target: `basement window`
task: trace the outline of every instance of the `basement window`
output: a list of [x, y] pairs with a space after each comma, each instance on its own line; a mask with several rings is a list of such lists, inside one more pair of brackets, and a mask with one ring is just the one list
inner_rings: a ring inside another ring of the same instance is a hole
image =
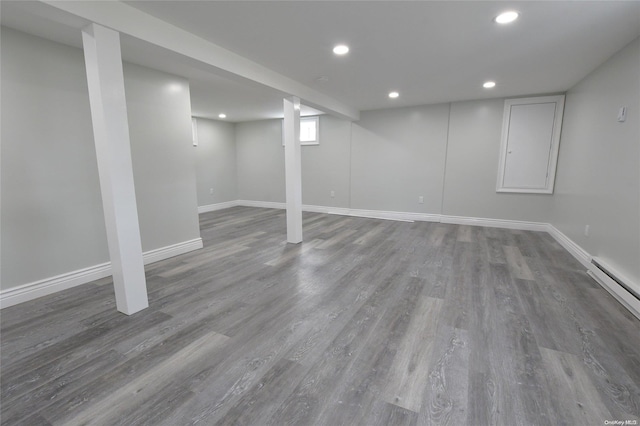
[[[311, 117], [300, 117], [300, 140], [301, 146], [319, 145], [319, 116], [315, 116]], [[285, 147], [284, 134], [284, 128], [283, 126], [282, 139], [282, 146]], [[284, 120], [282, 120], [282, 124], [284, 127]]]
[[300, 139], [301, 145], [319, 145], [319, 117], [315, 116], [316, 117], [302, 117], [300, 120]]

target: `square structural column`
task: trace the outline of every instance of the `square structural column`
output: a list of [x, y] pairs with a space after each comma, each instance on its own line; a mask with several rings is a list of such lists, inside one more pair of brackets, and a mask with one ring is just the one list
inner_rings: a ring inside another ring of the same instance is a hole
[[284, 98], [284, 120], [283, 129], [285, 149], [286, 205], [287, 242], [296, 244], [302, 242], [303, 238], [302, 233], [302, 186], [301, 163], [300, 122], [300, 98], [293, 97], [288, 99]]
[[148, 307], [148, 300], [134, 184], [121, 52], [119, 33], [96, 24], [91, 24], [82, 30], [83, 43], [91, 113], [100, 184], [109, 251], [112, 269], [117, 309], [121, 312], [130, 315]]

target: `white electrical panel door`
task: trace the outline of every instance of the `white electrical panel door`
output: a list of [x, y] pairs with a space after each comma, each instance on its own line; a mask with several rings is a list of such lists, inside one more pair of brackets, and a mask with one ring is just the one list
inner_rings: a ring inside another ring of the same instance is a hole
[[564, 97], [560, 96], [518, 99], [512, 99], [505, 101], [505, 107], [500, 164], [497, 188], [498, 192], [552, 193], [558, 149]]

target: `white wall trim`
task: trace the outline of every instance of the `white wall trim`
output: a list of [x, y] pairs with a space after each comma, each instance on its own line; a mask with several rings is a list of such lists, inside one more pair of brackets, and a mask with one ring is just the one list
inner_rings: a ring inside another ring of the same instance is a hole
[[591, 262], [591, 255], [581, 247], [551, 224], [546, 224], [546, 230], [556, 241], [579, 261], [585, 268], [589, 269], [594, 266]]
[[[640, 303], [623, 288], [600, 271], [591, 261], [592, 256], [585, 250], [551, 224], [546, 223], [483, 218], [400, 212], [395, 212], [341, 208], [323, 206], [303, 205], [303, 211], [350, 216], [405, 221], [427, 221], [474, 226], [480, 226], [532, 231], [547, 232], [565, 249], [584, 266], [590, 276], [596, 280], [604, 289], [610, 293], [634, 315], [640, 319]], [[284, 203], [263, 202], [240, 200], [237, 204], [254, 207], [280, 208], [284, 210]]]
[[328, 214], [344, 214], [344, 215], [348, 214], [349, 209], [337, 207], [320, 206], [314, 205], [308, 205], [302, 204], [303, 211], [310, 212]]
[[216, 211], [228, 208], [234, 207], [239, 205], [237, 200], [232, 200], [234, 201], [230, 201], [213, 204], [206, 205], [202, 206], [198, 206], [198, 214], [209, 212]]
[[152, 250], [143, 253], [143, 257], [145, 265], [167, 259], [176, 256], [203, 248], [203, 243], [202, 238], [198, 238]]
[[[592, 256], [585, 250], [551, 224], [545, 223], [429, 214], [356, 209], [309, 205], [303, 205], [303, 211], [359, 217], [404, 221], [422, 221], [523, 230], [547, 232], [587, 269], [589, 275], [633, 314], [640, 319], [640, 302], [632, 297], [629, 293], [591, 263]], [[0, 291], [0, 308], [11, 306], [96, 280], [111, 275], [111, 267], [109, 262]], [[203, 244], [201, 237], [169, 246], [145, 252], [143, 255], [145, 264], [159, 261], [202, 248]], [[285, 203], [242, 200], [238, 200], [198, 207], [199, 213], [209, 212], [237, 206], [279, 209], [285, 209]]]
[[464, 225], [477, 226], [492, 227], [510, 229], [536, 231], [540, 231], [547, 232], [547, 224], [538, 222], [532, 222], [511, 220], [497, 219], [466, 217], [442, 215], [440, 221], [443, 223]]
[[[391, 220], [414, 222], [415, 221], [440, 222], [441, 215], [437, 214], [432, 214], [409, 212], [386, 211], [358, 209], [349, 209], [346, 215], [358, 217]], [[341, 213], [333, 213], [337, 215]]]
[[108, 262], [101, 264], [48, 278], [30, 283], [7, 289], [0, 292], [0, 308], [4, 308], [28, 301], [89, 282], [111, 275], [111, 264]]
[[263, 201], [241, 200], [237, 200], [237, 206], [254, 207], [262, 208], [283, 209], [287, 208], [285, 202], [273, 202]]
[[[614, 297], [635, 316], [640, 320], [640, 302], [625, 289], [605, 274], [591, 262], [592, 256], [585, 250], [551, 224], [546, 224], [548, 233], [587, 269], [587, 273], [602, 287]], [[629, 279], [614, 271], [607, 265], [602, 264], [608, 269], [622, 279], [626, 283], [632, 283]]]
[[[0, 309], [28, 301], [106, 277], [111, 275], [111, 262], [106, 262], [101, 264], [85, 268], [0, 291]], [[143, 253], [143, 260], [145, 265], [186, 253], [203, 247], [203, 243], [201, 238], [195, 239], [160, 248]]]

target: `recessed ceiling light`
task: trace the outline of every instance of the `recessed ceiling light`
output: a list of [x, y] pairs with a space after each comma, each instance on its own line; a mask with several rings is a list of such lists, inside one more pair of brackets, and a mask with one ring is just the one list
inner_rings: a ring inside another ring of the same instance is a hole
[[496, 83], [492, 81], [488, 81], [483, 84], [483, 87], [488, 89], [490, 88], [494, 88], [496, 85]]
[[348, 53], [349, 51], [349, 47], [345, 45], [337, 45], [333, 48], [333, 52], [337, 55], [344, 55]]
[[514, 11], [509, 11], [499, 14], [494, 20], [495, 22], [501, 24], [505, 24], [510, 23], [514, 21], [519, 17], [519, 13]]
[[227, 117], [226, 114], [222, 113], [221, 113], [217, 116], [222, 119], [223, 119]]
[[397, 98], [399, 97], [399, 93], [395, 91], [388, 93], [389, 98]]

